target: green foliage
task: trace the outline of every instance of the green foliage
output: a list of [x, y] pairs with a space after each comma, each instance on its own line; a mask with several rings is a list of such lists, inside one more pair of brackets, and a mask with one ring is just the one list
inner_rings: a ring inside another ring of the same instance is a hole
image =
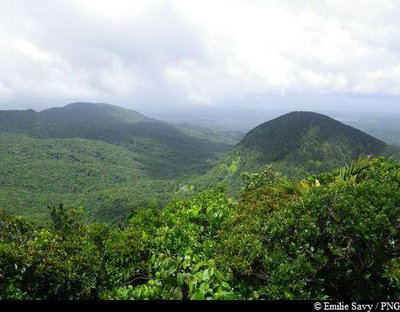
[[[126, 222], [114, 227], [98, 222], [88, 223], [84, 209], [72, 209], [70, 204], [49, 205], [48, 227], [42, 227], [0, 211], [0, 299], [110, 299], [121, 300], [166, 299], [170, 300], [277, 299], [394, 300], [400, 297], [400, 164], [393, 160], [362, 158], [345, 167], [328, 173], [313, 175], [299, 181], [282, 176], [271, 166], [266, 166], [264, 172], [258, 174], [244, 173], [245, 185], [240, 199], [236, 201], [226, 196], [222, 187], [194, 194], [193, 186], [181, 187], [179, 192], [188, 193], [188, 199], [176, 198], [162, 210], [155, 203], [132, 209]], [[110, 194], [101, 193], [102, 198], [116, 199]], [[130, 192], [128, 186], [126, 190], [114, 188], [114, 192]], [[123, 206], [122, 196], [114, 204]], [[152, 184], [142, 190], [150, 193]]]
[[83, 139], [36, 139], [13, 134], [0, 134], [0, 170], [2, 177], [0, 184], [0, 207], [11, 213], [23, 215], [43, 225], [47, 223], [48, 217], [46, 207], [62, 201], [72, 207], [83, 207], [89, 216], [90, 220], [105, 221], [113, 224], [123, 221], [130, 209], [145, 207], [152, 203], [161, 204], [171, 199], [178, 183], [171, 180], [154, 180], [149, 178], [138, 162], [137, 155], [121, 147], [101, 142]]
[[136, 287], [129, 285], [125, 287], [115, 289], [108, 297], [118, 299], [166, 299], [177, 300], [192, 299], [196, 300], [215, 299], [236, 299], [237, 295], [233, 291], [230, 285], [224, 280], [224, 276], [217, 270], [212, 260], [205, 260], [201, 261], [198, 256], [181, 256], [175, 257], [168, 254], [159, 253], [157, 256], [153, 255], [149, 262], [149, 267], [150, 275], [147, 279], [146, 283]]
[[313, 174], [327, 172], [351, 162], [362, 155], [383, 156], [392, 156], [400, 160], [400, 153], [398, 149], [389, 145], [356, 129], [323, 115], [310, 112], [292, 112], [257, 126], [246, 135], [243, 140], [224, 156], [215, 167], [203, 176], [196, 179], [196, 184], [200, 187], [210, 187], [215, 181], [228, 183], [228, 193], [233, 196], [237, 194], [243, 182], [240, 178], [240, 173], [245, 172], [257, 175], [267, 163], [274, 169], [291, 178], [301, 179]]
[[[83, 299], [96, 298], [98, 290], [103, 281], [103, 273], [99, 253], [94, 243], [87, 237], [87, 227], [76, 214], [69, 215], [59, 208], [52, 211], [53, 219], [57, 222], [51, 225], [54, 230], [38, 228], [28, 232], [22, 232], [14, 227], [14, 231], [24, 236], [18, 240], [1, 238], [0, 243], [0, 298], [9, 299]], [[0, 221], [2, 225], [11, 221], [3, 217]], [[73, 227], [74, 231], [70, 231]]]
[[84, 219], [84, 214], [83, 210], [68, 209], [64, 209], [63, 203], [57, 206], [50, 206], [48, 207], [51, 220], [50, 228], [52, 228], [56, 234], [57, 233], [63, 237], [67, 236], [74, 232], [78, 231], [82, 227], [83, 217]]
[[[226, 148], [221, 137], [189, 128], [184, 131], [134, 112], [103, 104], [78, 103], [38, 113], [31, 111], [8, 111], [0, 113], [0, 206], [8, 212], [25, 215], [36, 224], [0, 211], [0, 299], [169, 299], [173, 300], [244, 299], [375, 299], [392, 300], [400, 297], [400, 165], [397, 161], [363, 157], [353, 162], [359, 155], [399, 153], [378, 140], [321, 115], [310, 113], [292, 113], [255, 128], [207, 175], [190, 180], [212, 166]], [[227, 195], [237, 195], [241, 179], [244, 184], [240, 198], [236, 201]], [[206, 191], [198, 192], [199, 187], [214, 186]], [[347, 162], [346, 167], [326, 172]], [[113, 227], [94, 220], [117, 224]], [[265, 165], [264, 172], [255, 173]]]
[[[223, 263], [231, 263], [238, 281], [246, 278], [249, 284], [258, 289], [259, 296], [270, 299], [319, 299], [323, 298], [340, 299], [386, 299], [399, 297], [398, 278], [398, 270], [400, 198], [400, 165], [394, 162], [385, 162], [381, 159], [369, 160], [367, 166], [364, 158], [348, 167], [319, 178], [320, 183], [308, 186], [307, 190], [295, 194], [283, 188], [264, 186], [246, 193], [238, 206], [239, 211], [236, 217], [230, 221], [224, 242], [219, 248]], [[353, 177], [356, 173], [358, 178], [342, 179], [344, 172], [349, 172], [348, 177]]]
[[268, 164], [265, 168], [263, 173], [254, 173], [242, 172], [241, 175], [245, 185], [244, 189], [247, 191], [254, 189], [256, 189], [262, 186], [269, 184], [269, 183], [274, 181], [276, 177], [274, 169], [269, 165]]
[[44, 207], [60, 202], [76, 207], [82, 206], [87, 212], [91, 220], [104, 221], [113, 224], [123, 221], [129, 210], [148, 206], [153, 203], [162, 206], [173, 197], [178, 185], [191, 176], [202, 174], [211, 168], [230, 145], [215, 142], [208, 136], [202, 136], [199, 131], [186, 133], [177, 126], [148, 118], [136, 112], [108, 104], [74, 103], [61, 108], [53, 108], [38, 113], [32, 110], [22, 111], [0, 111], [0, 171], [2, 178], [0, 182], [0, 207], [11, 213], [23, 215], [36, 222], [45, 224], [47, 215]]
[[158, 120], [148, 118], [137, 112], [106, 104], [80, 103], [73, 103], [64, 107], [45, 110], [38, 113], [34, 111], [0, 111], [0, 133], [13, 133], [41, 139], [66, 139], [78, 138], [109, 143], [135, 153], [136, 162], [154, 179], [170, 179], [202, 173], [208, 170], [219, 157], [223, 153], [229, 149], [230, 145], [213, 142], [206, 138], [202, 138], [198, 133], [183, 133], [180, 128]]
[[350, 164], [339, 170], [339, 174], [338, 178], [342, 180], [342, 181], [346, 181], [350, 180], [354, 182], [354, 183], [358, 183], [363, 177], [362, 175], [365, 173], [365, 169], [369, 167], [371, 164], [371, 159], [368, 157], [362, 157], [356, 161], [352, 161]]

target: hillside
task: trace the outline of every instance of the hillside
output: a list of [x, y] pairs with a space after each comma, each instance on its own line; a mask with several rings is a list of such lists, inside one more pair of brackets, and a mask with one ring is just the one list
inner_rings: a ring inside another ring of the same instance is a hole
[[107, 104], [79, 103], [73, 103], [60, 108], [53, 108], [39, 112], [31, 110], [25, 111], [0, 111], [0, 133], [17, 133], [26, 135], [30, 137], [45, 139], [52, 138], [82, 138], [105, 142], [123, 147], [138, 154], [138, 160], [149, 175], [156, 179], [168, 179], [203, 173], [210, 169], [220, 155], [228, 150], [232, 145], [213, 142], [182, 130], [173, 125], [146, 117], [138, 112]]
[[377, 156], [382, 155], [399, 157], [399, 150], [359, 130], [321, 114], [310, 112], [291, 112], [260, 125], [249, 132], [212, 170], [199, 180], [198, 184], [210, 186], [212, 181], [227, 182], [231, 185], [238, 185], [241, 181], [240, 172], [258, 172], [262, 170], [267, 163], [280, 172], [292, 177], [303, 177], [309, 174], [325, 172], [341, 166], [363, 155]]
[[100, 223], [87, 223], [83, 211], [56, 205], [48, 209], [50, 222], [46, 228], [36, 226], [20, 217], [12, 217], [0, 209], [0, 300], [229, 300], [358, 300], [370, 301], [383, 300], [392, 302], [400, 297], [399, 243], [400, 189], [400, 163], [381, 159], [362, 158], [348, 166], [324, 174], [311, 176], [301, 181], [288, 180], [276, 174], [271, 175], [269, 180], [255, 186], [252, 180], [237, 202], [217, 190], [210, 190], [197, 194], [193, 199], [170, 202], [165, 209], [140, 209], [130, 215], [124, 226], [114, 227]]
[[356, 129], [323, 115], [309, 112], [294, 112], [262, 124], [252, 130], [230, 151], [231, 145], [221, 143], [232, 141], [220, 134], [187, 126], [183, 127], [149, 118], [137, 112], [107, 104], [75, 103], [59, 108], [53, 108], [39, 112], [31, 110], [23, 111], [0, 111], [0, 171], [2, 178], [0, 182], [0, 207], [14, 214], [21, 214], [40, 223], [46, 222], [46, 205], [62, 202], [71, 207], [82, 207], [88, 212], [90, 220], [100, 220], [110, 223], [121, 222], [132, 209], [154, 206], [161, 207], [178, 193], [185, 197], [193, 191], [189, 184], [195, 184], [199, 189], [216, 186], [222, 183], [228, 184], [228, 194], [238, 195], [238, 190], [243, 183], [242, 172], [261, 172], [267, 163], [280, 172], [291, 177], [303, 177], [312, 173], [324, 172], [343, 165], [362, 155], [399, 155], [398, 150]]
[[[28, 136], [27, 127], [41, 131], [50, 123], [33, 111], [8, 113], [27, 122], [16, 127], [14, 133], [0, 132], [0, 277], [0, 299], [81, 299], [85, 300], [196, 299], [316, 299], [392, 300], [399, 297], [399, 194], [400, 163], [389, 159], [366, 157], [351, 162], [361, 154], [375, 155], [396, 154], [398, 150], [358, 130], [319, 114], [304, 112], [291, 113], [261, 125], [249, 132], [221, 161], [211, 172], [196, 181], [209, 182], [213, 189], [195, 193], [184, 179], [155, 179], [143, 163], [144, 154], [101, 139], [74, 137], [51, 138], [49, 133], [42, 137]], [[290, 178], [273, 171], [248, 174], [242, 192], [238, 192], [242, 172], [264, 167], [265, 163], [282, 170]], [[323, 171], [341, 161], [350, 163], [333, 171], [300, 179], [293, 178], [309, 171]], [[220, 182], [225, 182], [230, 193], [214, 187]], [[156, 122], [133, 121], [130, 117], [131, 126]]]
[[82, 207], [88, 212], [91, 219], [113, 223], [123, 220], [131, 209], [163, 204], [172, 197], [183, 179], [201, 174], [212, 168], [221, 155], [232, 146], [226, 144], [216, 143], [201, 136], [200, 132], [186, 132], [173, 125], [147, 117], [137, 112], [107, 104], [75, 103], [59, 108], [53, 108], [39, 112], [33, 110], [19, 111], [0, 111], [0, 207], [14, 214], [21, 214], [40, 223], [45, 222], [46, 205], [63, 202], [72, 207]]
[[31, 138], [17, 134], [0, 134], [0, 170], [1, 174], [0, 187], [0, 207], [13, 214], [23, 215], [29, 219], [41, 223], [47, 219], [47, 205], [52, 204], [64, 203], [69, 207], [83, 207], [88, 213], [91, 220], [99, 220], [109, 223], [115, 223], [123, 220], [131, 209], [148, 207], [149, 205], [164, 203], [170, 199], [177, 187], [177, 182], [173, 180], [155, 180], [150, 178], [139, 161], [138, 155], [122, 147], [109, 144], [104, 142], [84, 139], [43, 139]]
[[44, 110], [40, 112], [40, 115], [47, 120], [50, 121], [66, 122], [67, 123], [71, 122], [76, 123], [89, 121], [93, 122], [120, 123], [135, 124], [139, 122], [156, 122], [157, 120], [149, 118], [138, 112], [120, 107], [115, 105], [100, 103], [76, 102], [67, 105], [63, 107], [56, 107]]

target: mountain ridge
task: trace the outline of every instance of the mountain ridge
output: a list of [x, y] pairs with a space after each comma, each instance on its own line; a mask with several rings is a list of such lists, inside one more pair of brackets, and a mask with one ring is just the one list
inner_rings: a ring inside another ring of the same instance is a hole
[[0, 205], [15, 213], [23, 211], [25, 215], [31, 213], [23, 207], [30, 207], [39, 220], [47, 205], [58, 200], [77, 206], [83, 205], [90, 213], [94, 220], [120, 220], [131, 208], [144, 207], [155, 204], [160, 206], [173, 196], [182, 185], [191, 184], [203, 189], [225, 183], [230, 186], [229, 194], [237, 195], [242, 184], [241, 172], [261, 172], [266, 164], [270, 165], [276, 170], [293, 178], [303, 177], [308, 174], [324, 172], [339, 167], [363, 154], [378, 156], [399, 155], [399, 150], [354, 128], [321, 114], [298, 111], [287, 114], [261, 124], [249, 131], [236, 146], [218, 143], [224, 141], [223, 136], [212, 138], [212, 133], [200, 133], [191, 128], [181, 129], [175, 125], [149, 118], [137, 112], [107, 104], [76, 102], [68, 105], [37, 112], [33, 110], [17, 111], [0, 111], [1, 180]]
[[0, 111], [0, 189], [0, 208], [13, 213], [32, 217], [36, 221], [45, 223], [46, 207], [61, 202], [76, 208], [83, 207], [89, 214], [91, 220], [101, 220], [112, 223], [121, 222], [130, 210], [152, 206], [160, 207], [173, 197], [181, 181], [189, 176], [196, 176], [208, 171], [231, 145], [213, 142], [193, 132], [187, 133], [168, 123], [149, 118], [137, 112], [106, 104], [76, 103], [39, 112], [33, 110], [17, 111]]
[[210, 168], [212, 163], [231, 147], [231, 145], [209, 140], [194, 133], [188, 132], [166, 122], [147, 117], [135, 111], [109, 104], [99, 103], [75, 102], [62, 107], [56, 107], [37, 112], [32, 110], [20, 111], [0, 111], [0, 132], [19, 133], [31, 137], [44, 139], [53, 138], [82, 138], [101, 141], [126, 148], [131, 151], [140, 153], [147, 170], [156, 178], [165, 178], [178, 177], [184, 175], [203, 173]]
[[157, 122], [157, 120], [148, 117], [134, 110], [128, 109], [118, 106], [106, 103], [77, 102], [73, 102], [62, 107], [55, 107], [43, 110], [38, 113], [46, 119], [56, 119], [66, 121], [77, 121], [93, 119], [104, 122], [107, 121], [121, 122], [130, 124], [134, 124], [140, 122]]

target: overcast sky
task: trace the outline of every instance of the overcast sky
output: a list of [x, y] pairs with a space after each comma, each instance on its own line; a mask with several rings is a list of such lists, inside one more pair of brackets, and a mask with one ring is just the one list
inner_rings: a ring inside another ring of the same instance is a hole
[[136, 109], [166, 111], [178, 108], [265, 107], [275, 108], [299, 103], [303, 106], [373, 110], [400, 110], [400, 0], [289, 0], [248, 0], [244, 1], [224, 0], [173, 0], [169, 1], [137, 0], [0, 0], [0, 109], [41, 108], [61, 106], [74, 101], [108, 102]]

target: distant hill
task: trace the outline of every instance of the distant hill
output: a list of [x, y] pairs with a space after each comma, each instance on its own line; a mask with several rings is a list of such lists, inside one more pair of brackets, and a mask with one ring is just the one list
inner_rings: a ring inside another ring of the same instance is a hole
[[310, 112], [291, 112], [255, 127], [223, 158], [217, 166], [207, 173], [201, 183], [215, 181], [229, 181], [230, 185], [232, 179], [236, 181], [233, 185], [240, 183], [240, 172], [260, 172], [266, 164], [270, 164], [280, 172], [293, 177], [302, 177], [312, 173], [321, 173], [341, 166], [363, 155], [381, 156], [380, 155], [399, 157], [399, 150], [359, 130], [321, 114]]
[[139, 161], [150, 176], [159, 179], [168, 179], [197, 174], [206, 172], [224, 152], [228, 151], [232, 145], [214, 142], [198, 135], [198, 133], [192, 133], [168, 123], [149, 118], [137, 112], [108, 104], [80, 103], [74, 103], [61, 107], [53, 108], [39, 112], [31, 110], [23, 111], [0, 111], [0, 133], [14, 133], [23, 134], [31, 137], [44, 139], [51, 138], [82, 138], [105, 142], [123, 147], [138, 154]]
[[153, 205], [161, 206], [176, 195], [187, 196], [192, 191], [186, 184], [194, 184], [201, 188], [211, 187], [227, 182], [230, 194], [236, 194], [242, 182], [241, 172], [261, 172], [267, 163], [282, 173], [292, 177], [302, 177], [312, 173], [324, 172], [341, 166], [362, 155], [392, 155], [399, 158], [399, 150], [352, 127], [343, 124], [327, 116], [310, 112], [292, 112], [262, 124], [247, 133], [237, 145], [233, 146], [236, 137], [225, 138], [223, 134], [185, 125], [176, 125], [150, 118], [134, 111], [107, 104], [73, 103], [68, 105], [37, 112], [33, 110], [17, 111], [0, 111], [0, 208], [15, 214], [22, 214], [36, 221], [45, 222], [46, 205], [63, 202], [72, 207], [83, 207], [92, 219], [113, 223], [123, 220], [130, 209], [143, 208]]
[[73, 207], [83, 206], [90, 214], [91, 219], [114, 223], [123, 219], [131, 208], [144, 208], [150, 205], [159, 205], [171, 199], [183, 179], [202, 174], [209, 170], [232, 145], [214, 142], [198, 131], [188, 131], [175, 125], [149, 118], [137, 112], [109, 104], [73, 103], [62, 107], [53, 108], [39, 112], [33, 110], [17, 111], [0, 111], [0, 208], [15, 214], [22, 214], [33, 220], [44, 222], [47, 205], [63, 202]]
[[139, 122], [157, 122], [157, 120], [146, 117], [138, 112], [109, 104], [81, 102], [75, 102], [62, 107], [56, 107], [41, 111], [40, 115], [49, 121], [76, 122], [82, 122], [89, 121], [95, 122], [120, 123], [135, 124]]

